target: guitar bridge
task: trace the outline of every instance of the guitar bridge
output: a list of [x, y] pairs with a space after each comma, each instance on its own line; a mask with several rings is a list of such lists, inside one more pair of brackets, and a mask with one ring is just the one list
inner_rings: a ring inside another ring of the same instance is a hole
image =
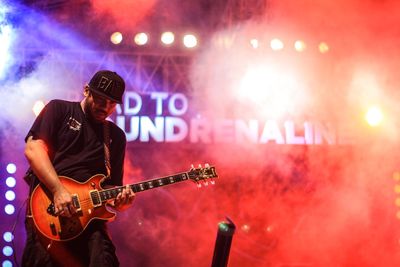
[[101, 200], [100, 195], [98, 191], [99, 190], [93, 190], [91, 191], [90, 192], [90, 196], [92, 204], [94, 207], [98, 207], [101, 206]]

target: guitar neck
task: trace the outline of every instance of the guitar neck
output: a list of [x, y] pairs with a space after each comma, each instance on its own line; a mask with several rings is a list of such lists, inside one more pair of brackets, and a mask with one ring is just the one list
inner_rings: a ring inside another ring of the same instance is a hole
[[[189, 176], [187, 172], [183, 172], [177, 174], [163, 177], [145, 181], [138, 183], [128, 185], [132, 190], [132, 191], [136, 193], [156, 188], [168, 185], [185, 181], [189, 179]], [[119, 193], [127, 186], [121, 186], [109, 189], [102, 190], [98, 192], [98, 196], [100, 197], [100, 201], [103, 202], [112, 199], [116, 198]]]

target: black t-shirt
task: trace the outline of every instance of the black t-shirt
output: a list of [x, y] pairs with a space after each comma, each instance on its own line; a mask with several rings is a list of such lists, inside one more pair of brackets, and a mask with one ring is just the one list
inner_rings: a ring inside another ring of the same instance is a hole
[[[56, 171], [59, 176], [67, 176], [77, 181], [84, 182], [92, 176], [99, 173], [106, 174], [106, 170], [104, 160], [103, 123], [95, 123], [88, 119], [83, 111], [79, 102], [70, 102], [62, 100], [51, 100], [45, 107], [36, 119], [26, 137], [26, 141], [30, 135], [35, 139], [42, 139], [48, 146], [50, 158]], [[125, 154], [126, 138], [124, 132], [112, 122], [109, 122], [110, 134], [110, 149], [111, 179], [106, 180], [105, 184], [112, 185], [122, 185], [123, 171], [123, 163]]]

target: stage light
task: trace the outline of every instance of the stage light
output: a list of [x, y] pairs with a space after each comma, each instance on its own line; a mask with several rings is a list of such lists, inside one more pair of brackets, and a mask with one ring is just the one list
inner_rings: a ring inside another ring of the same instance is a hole
[[234, 37], [231, 35], [225, 34], [219, 33], [221, 34], [215, 35], [213, 36], [212, 43], [217, 47], [228, 49], [230, 49], [233, 45], [234, 41]]
[[259, 47], [259, 41], [256, 39], [251, 39], [250, 41], [250, 45], [255, 49]]
[[174, 41], [175, 37], [173, 33], [171, 32], [164, 32], [163, 34], [162, 32], [161, 39], [162, 43], [164, 43], [166, 45], [171, 45]]
[[14, 174], [16, 171], [16, 165], [12, 163], [9, 163], [6, 168], [7, 172], [10, 174]]
[[147, 34], [142, 32], [141, 33], [137, 33], [134, 38], [134, 41], [137, 45], [142, 46], [146, 44], [147, 44], [148, 40], [149, 39]]
[[296, 42], [295, 40], [294, 46], [295, 50], [299, 52], [303, 52], [306, 48], [306, 46], [305, 42], [301, 41], [302, 40], [297, 40]]
[[394, 192], [400, 194], [400, 185], [395, 185], [394, 191], [396, 191]]
[[322, 53], [326, 53], [328, 52], [330, 48], [329, 47], [325, 42], [321, 42], [318, 47], [320, 52]]
[[33, 106], [32, 110], [36, 117], [37, 116], [38, 116], [43, 108], [44, 108], [45, 104], [43, 101], [39, 100], [35, 102]]
[[123, 37], [121, 33], [119, 32], [114, 32], [110, 37], [111, 42], [116, 45], [121, 43], [123, 39]]
[[6, 199], [9, 201], [13, 201], [15, 198], [16, 197], [14, 191], [10, 190], [8, 190], [5, 194]]
[[13, 40], [13, 35], [12, 28], [7, 19], [7, 18], [11, 16], [7, 16], [10, 11], [6, 5], [0, 3], [0, 79], [2, 79], [4, 75], [5, 77], [7, 66], [10, 62], [11, 58], [10, 48]]
[[283, 43], [280, 39], [276, 38], [275, 38], [271, 40], [270, 45], [272, 49], [272, 50], [276, 51], [281, 50], [284, 48], [284, 44]]
[[11, 261], [7, 260], [5, 260], [4, 262], [3, 260], [2, 267], [12, 267], [13, 265]]
[[222, 222], [218, 224], [218, 227], [220, 231], [224, 232], [228, 232], [229, 230], [229, 225], [223, 222]]
[[14, 214], [15, 210], [15, 207], [11, 204], [7, 204], [4, 209], [6, 213], [6, 214], [10, 215]]
[[241, 230], [246, 233], [248, 233], [250, 230], [250, 226], [248, 224], [244, 224], [243, 226], [242, 224]]
[[11, 188], [14, 187], [15, 187], [16, 183], [16, 179], [13, 177], [8, 177], [6, 180], [6, 185]]
[[13, 254], [13, 250], [11, 246], [7, 246], [3, 247], [3, 255], [7, 256], [11, 256]]
[[254, 112], [257, 112], [258, 116], [277, 119], [285, 115], [288, 111], [292, 110], [296, 106], [300, 106], [305, 95], [297, 93], [300, 85], [295, 73], [281, 69], [273, 65], [262, 65], [249, 68], [241, 79], [236, 88], [235, 96], [239, 102], [252, 103], [252, 108]]
[[3, 235], [3, 238], [5, 242], [11, 242], [14, 238], [14, 237], [12, 233], [7, 231], [7, 233], [6, 231]]
[[267, 227], [266, 225], [265, 231], [268, 233], [272, 233], [274, 228], [273, 226], [269, 225]]
[[11, 27], [7, 25], [3, 25], [0, 19], [0, 79], [4, 75], [4, 71], [8, 62], [10, 59], [10, 55], [9, 51], [11, 44]]
[[183, 38], [183, 42], [184, 46], [188, 48], [192, 48], [196, 47], [198, 42], [196, 37], [194, 35], [190, 34], [185, 34]]
[[370, 126], [375, 127], [379, 125], [380, 125], [383, 120], [383, 114], [379, 107], [373, 106], [374, 107], [370, 107], [365, 115], [365, 119]]
[[392, 176], [395, 181], [399, 181], [400, 179], [400, 172], [394, 172]]

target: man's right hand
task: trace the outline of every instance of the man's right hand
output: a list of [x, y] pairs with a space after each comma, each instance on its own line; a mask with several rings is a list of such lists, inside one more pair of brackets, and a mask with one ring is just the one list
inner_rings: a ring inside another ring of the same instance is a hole
[[53, 200], [55, 208], [55, 214], [60, 215], [58, 216], [71, 217], [74, 213], [75, 215], [76, 211], [72, 203], [72, 198], [70, 193], [62, 186], [54, 192], [53, 196]]

